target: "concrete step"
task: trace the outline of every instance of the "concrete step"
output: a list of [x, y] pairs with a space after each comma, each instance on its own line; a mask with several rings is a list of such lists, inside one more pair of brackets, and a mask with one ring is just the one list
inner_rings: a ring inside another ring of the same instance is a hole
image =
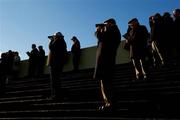
[[67, 118], [79, 119], [83, 118], [110, 119], [132, 118], [143, 119], [152, 119], [156, 118], [169, 119], [180, 119], [180, 113], [179, 115], [180, 107], [179, 99], [180, 91], [180, 80], [179, 82], [180, 75], [179, 66], [172, 66], [164, 67], [157, 69], [147, 69], [147, 80], [143, 80], [133, 81], [135, 77], [134, 74], [132, 64], [126, 64], [122, 65], [116, 65], [116, 72], [113, 80], [113, 84], [115, 91], [115, 97], [118, 102], [117, 102], [116, 106], [117, 110], [112, 112], [110, 111], [99, 111], [98, 107], [101, 103], [99, 102], [101, 99], [99, 95], [100, 88], [99, 87], [99, 81], [92, 79], [94, 69], [79, 70], [78, 72], [64, 72], [61, 77], [62, 79], [62, 86], [64, 93], [63, 95], [64, 97], [63, 101], [48, 99], [50, 92], [49, 79], [49, 75], [46, 75], [46, 77], [36, 79], [22, 78], [16, 81], [10, 81], [6, 88], [6, 94], [0, 98], [0, 119], [30, 118], [55, 119], [62, 118], [69, 119]]

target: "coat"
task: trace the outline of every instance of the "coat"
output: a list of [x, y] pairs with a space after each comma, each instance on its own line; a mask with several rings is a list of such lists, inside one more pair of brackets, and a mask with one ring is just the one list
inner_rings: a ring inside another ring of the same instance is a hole
[[50, 49], [47, 62], [47, 65], [51, 66], [55, 66], [60, 64], [64, 64], [67, 52], [65, 40], [64, 42], [64, 39], [59, 39], [61, 40], [51, 40], [51, 42], [49, 44], [49, 51]]
[[115, 26], [108, 28], [107, 29], [105, 32], [96, 32], [96, 34], [98, 41], [97, 49], [96, 54], [96, 59], [94, 75], [94, 79], [97, 79], [102, 80], [107, 79], [112, 77], [113, 70], [115, 63], [117, 50], [121, 41], [121, 34], [117, 26], [115, 24]]
[[142, 25], [139, 25], [136, 29], [131, 31], [132, 32], [130, 37], [128, 41], [130, 45], [130, 57], [134, 59], [143, 59], [145, 56], [147, 44], [148, 36], [148, 32], [146, 27]]

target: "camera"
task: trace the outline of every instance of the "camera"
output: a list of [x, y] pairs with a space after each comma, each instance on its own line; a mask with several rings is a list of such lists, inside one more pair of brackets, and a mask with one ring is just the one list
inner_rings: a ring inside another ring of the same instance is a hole
[[102, 23], [98, 23], [100, 24], [95, 24], [95, 27], [104, 27], [106, 25]]
[[53, 40], [53, 36], [48, 36], [49, 39]]

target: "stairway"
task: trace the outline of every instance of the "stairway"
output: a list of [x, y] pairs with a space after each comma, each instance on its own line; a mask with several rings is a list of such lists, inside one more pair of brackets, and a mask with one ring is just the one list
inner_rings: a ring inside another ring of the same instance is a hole
[[116, 65], [116, 71], [115, 75], [113, 79], [113, 86], [116, 91], [116, 98], [118, 102], [116, 106], [118, 110], [114, 111], [99, 111], [97, 107], [101, 104], [99, 94], [99, 85], [98, 81], [92, 79], [94, 69], [88, 69], [80, 70], [77, 72], [64, 72], [61, 77], [62, 81], [63, 94], [64, 98], [63, 100], [53, 100], [48, 98], [50, 91], [50, 82], [48, 74], [42, 78], [35, 79], [25, 78], [21, 78], [17, 80], [13, 81], [9, 81], [6, 87], [6, 94], [0, 97], [0, 119], [113, 119], [126, 120], [163, 119], [180, 119], [180, 76], [180, 66], [165, 66], [161, 68], [147, 69], [147, 80], [142, 80], [134, 81], [135, 77], [131, 62], [126, 64]]

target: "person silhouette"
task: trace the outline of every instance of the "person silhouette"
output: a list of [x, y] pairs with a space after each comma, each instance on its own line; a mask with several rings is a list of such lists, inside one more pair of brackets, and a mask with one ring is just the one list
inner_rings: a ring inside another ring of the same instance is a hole
[[31, 52], [27, 51], [29, 52], [26, 52], [29, 57], [29, 65], [28, 72], [28, 76], [33, 78], [36, 77], [37, 77], [38, 63], [37, 65], [38, 61], [37, 63], [38, 59], [38, 55], [39, 53], [37, 47], [36, 49], [36, 44], [32, 44], [32, 48]]
[[80, 47], [81, 49], [80, 43], [76, 36], [73, 36], [71, 40], [73, 41], [73, 44], [71, 48], [72, 55], [73, 59], [73, 63], [74, 71], [77, 71], [79, 67], [79, 63], [81, 51]]
[[44, 74], [45, 60], [45, 49], [44, 51], [43, 46], [39, 45], [41, 46], [38, 46], [39, 55], [39, 59], [38, 63], [39, 61], [38, 68], [38, 77], [42, 77]]
[[115, 96], [112, 85], [114, 71], [116, 56], [118, 47], [119, 47], [121, 40], [121, 34], [119, 29], [117, 25], [116, 26], [116, 21], [112, 18], [107, 20], [102, 24], [97, 24], [96, 26], [96, 30], [95, 35], [97, 38], [98, 39], [97, 44], [96, 58], [95, 69], [94, 73], [93, 78], [99, 80], [100, 82], [101, 95], [102, 99], [102, 104], [99, 108], [99, 110], [111, 109], [113, 104], [115, 103]]
[[132, 61], [135, 71], [136, 79], [141, 79], [141, 78], [145, 79], [146, 78], [146, 74], [144, 69], [143, 64], [145, 57], [146, 50], [148, 38], [148, 32], [146, 27], [142, 25], [140, 25], [137, 18], [132, 18], [134, 19], [131, 19], [128, 23], [131, 28], [132, 28], [130, 32], [130, 35], [127, 40], [130, 45], [130, 57]]
[[53, 36], [49, 37], [47, 37], [51, 40], [49, 44], [49, 52], [47, 64], [48, 64], [50, 72], [50, 77], [51, 83], [50, 81], [51, 87], [51, 98], [54, 99], [61, 97], [59, 96], [63, 97], [63, 93], [61, 87], [61, 83], [60, 76], [62, 73], [64, 65], [67, 52], [67, 49], [66, 42], [65, 42], [63, 34], [60, 32], [56, 32]]

